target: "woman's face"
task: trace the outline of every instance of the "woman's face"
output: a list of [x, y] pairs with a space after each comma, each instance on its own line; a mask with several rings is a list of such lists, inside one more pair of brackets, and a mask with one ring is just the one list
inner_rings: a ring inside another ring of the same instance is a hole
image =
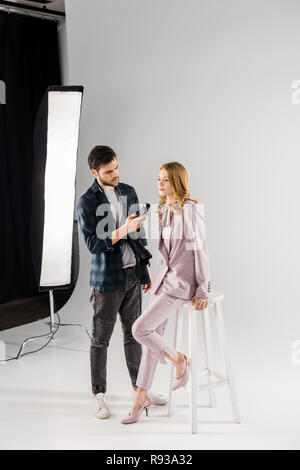
[[164, 169], [163, 169], [159, 171], [158, 182], [159, 195], [162, 196], [174, 196], [174, 191], [169, 181], [168, 175], [166, 170]]

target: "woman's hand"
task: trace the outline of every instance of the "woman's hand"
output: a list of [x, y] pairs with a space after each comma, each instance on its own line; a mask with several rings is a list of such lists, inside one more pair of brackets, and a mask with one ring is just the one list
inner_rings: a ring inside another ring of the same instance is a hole
[[198, 297], [194, 296], [190, 301], [196, 310], [204, 310], [208, 305], [208, 300], [210, 299], [202, 299]]

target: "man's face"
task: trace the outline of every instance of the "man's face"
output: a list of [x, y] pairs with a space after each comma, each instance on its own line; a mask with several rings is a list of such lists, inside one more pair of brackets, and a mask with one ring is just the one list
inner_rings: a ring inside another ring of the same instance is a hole
[[106, 165], [100, 167], [100, 168], [97, 173], [97, 171], [93, 169], [91, 171], [94, 177], [96, 177], [99, 183], [103, 186], [115, 187], [118, 185], [119, 181], [119, 166], [116, 157], [113, 161]]

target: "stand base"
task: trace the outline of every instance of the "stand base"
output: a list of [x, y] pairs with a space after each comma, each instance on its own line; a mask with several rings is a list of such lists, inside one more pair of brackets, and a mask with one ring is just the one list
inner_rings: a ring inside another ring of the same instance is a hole
[[[26, 339], [22, 344], [16, 357], [8, 360], [12, 360], [14, 359], [19, 360], [22, 355], [23, 350], [26, 344], [32, 341], [42, 338], [50, 338], [48, 342], [41, 349], [44, 348], [54, 337], [60, 327], [71, 326], [79, 327], [85, 330], [90, 339], [92, 338], [91, 334], [85, 325], [80, 324], [56, 323], [54, 319], [55, 318], [54, 307], [54, 303], [53, 290], [49, 290], [50, 306], [50, 322], [47, 322], [50, 328], [50, 332], [47, 334], [31, 337]], [[25, 355], [27, 354], [29, 353], [25, 353]], [[39, 350], [33, 352], [39, 351], [40, 349]]]

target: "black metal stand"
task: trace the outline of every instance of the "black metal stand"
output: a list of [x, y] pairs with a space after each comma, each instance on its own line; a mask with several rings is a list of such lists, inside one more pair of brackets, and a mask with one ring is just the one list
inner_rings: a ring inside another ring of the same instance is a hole
[[41, 338], [50, 338], [49, 341], [51, 341], [54, 337], [60, 327], [71, 326], [79, 327], [85, 330], [85, 331], [91, 340], [91, 335], [89, 331], [85, 325], [79, 324], [71, 324], [65, 323], [63, 324], [55, 322], [54, 300], [53, 295], [53, 290], [49, 290], [50, 310], [50, 321], [48, 324], [50, 327], [50, 331], [48, 334], [36, 336], [28, 338], [23, 342], [15, 359], [17, 360], [21, 358], [23, 350], [27, 343], [34, 341]]

